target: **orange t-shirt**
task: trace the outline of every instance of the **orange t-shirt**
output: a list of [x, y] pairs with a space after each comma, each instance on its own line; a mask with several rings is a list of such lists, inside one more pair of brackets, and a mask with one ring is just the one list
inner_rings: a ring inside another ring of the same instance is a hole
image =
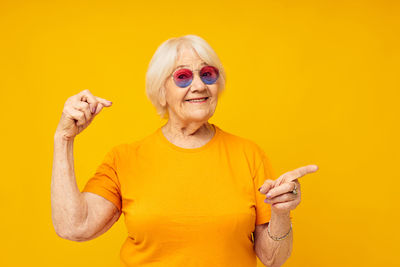
[[256, 225], [268, 222], [271, 214], [270, 205], [264, 202], [265, 196], [257, 190], [267, 179], [274, 179], [268, 158], [261, 148], [252, 141], [226, 132], [213, 124], [216, 131], [212, 139], [201, 147], [192, 149], [182, 148], [171, 143], [162, 133], [161, 127], [151, 134], [138, 141], [116, 145], [110, 150], [92, 178], [87, 183], [83, 191], [95, 193], [114, 203], [124, 214], [128, 235], [120, 251], [121, 266], [127, 267], [166, 266], [199, 266], [244, 267], [256, 266], [256, 255], [254, 249], [253, 233]]

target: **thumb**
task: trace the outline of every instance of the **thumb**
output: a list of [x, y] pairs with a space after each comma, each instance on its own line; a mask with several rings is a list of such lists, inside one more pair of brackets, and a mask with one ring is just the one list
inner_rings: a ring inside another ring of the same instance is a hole
[[112, 104], [112, 102], [101, 98], [100, 97], [96, 97], [98, 101], [94, 115], [96, 115], [101, 111], [103, 107], [110, 107]]
[[96, 109], [95, 113], [93, 114], [96, 115], [102, 110], [103, 106], [103, 104], [102, 103], [98, 103]]

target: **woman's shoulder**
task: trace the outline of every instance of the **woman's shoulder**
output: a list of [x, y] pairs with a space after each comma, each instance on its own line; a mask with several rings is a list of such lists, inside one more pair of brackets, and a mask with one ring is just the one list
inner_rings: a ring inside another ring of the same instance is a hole
[[253, 140], [247, 137], [245, 137], [241, 135], [223, 130], [221, 128], [221, 136], [225, 141], [230, 142], [241, 145], [246, 146], [247, 146], [254, 149], [259, 147], [259, 145]]
[[269, 158], [262, 148], [257, 142], [250, 138], [238, 134], [230, 133], [222, 130], [221, 138], [225, 144], [223, 147], [228, 150], [228, 154], [232, 157], [237, 157], [241, 159], [245, 159], [245, 160], [249, 165], [251, 170], [254, 172], [262, 162], [266, 162]]
[[221, 138], [223, 142], [227, 143], [230, 147], [235, 147], [244, 150], [245, 152], [261, 154], [264, 153], [264, 152], [260, 145], [255, 141], [247, 137], [234, 133], [223, 130], [220, 130], [221, 134]]

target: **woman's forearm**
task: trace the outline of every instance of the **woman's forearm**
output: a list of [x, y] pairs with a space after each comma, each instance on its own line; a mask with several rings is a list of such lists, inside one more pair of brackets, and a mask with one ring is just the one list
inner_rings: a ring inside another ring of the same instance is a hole
[[[292, 230], [286, 238], [282, 240], [276, 241], [269, 237], [266, 227], [262, 234], [261, 234], [258, 239], [257, 237], [256, 246], [257, 254], [262, 262], [269, 267], [277, 267], [282, 266], [285, 261], [290, 257], [292, 251], [293, 239], [293, 235]], [[290, 214], [276, 214], [272, 211], [270, 222], [270, 232], [272, 236], [276, 237], [280, 237], [285, 235], [289, 231], [291, 224]]]
[[73, 140], [68, 141], [56, 133], [54, 136], [54, 148], [53, 163], [51, 183], [51, 199], [52, 219], [55, 230], [58, 235], [65, 238], [73, 237], [79, 232], [79, 228], [83, 223], [86, 217], [87, 210], [84, 200], [76, 182], [74, 169], [73, 148]]

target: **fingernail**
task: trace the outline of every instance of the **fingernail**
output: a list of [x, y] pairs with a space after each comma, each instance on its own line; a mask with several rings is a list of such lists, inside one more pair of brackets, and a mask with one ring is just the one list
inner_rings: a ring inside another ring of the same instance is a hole
[[267, 194], [266, 196], [268, 199], [271, 198], [271, 194]]
[[264, 200], [265, 203], [269, 203], [269, 200], [267, 199]]
[[261, 191], [262, 187], [261, 187], [257, 190], [260, 191]]
[[94, 105], [91, 109], [91, 112], [94, 113], [95, 112], [95, 108]]

